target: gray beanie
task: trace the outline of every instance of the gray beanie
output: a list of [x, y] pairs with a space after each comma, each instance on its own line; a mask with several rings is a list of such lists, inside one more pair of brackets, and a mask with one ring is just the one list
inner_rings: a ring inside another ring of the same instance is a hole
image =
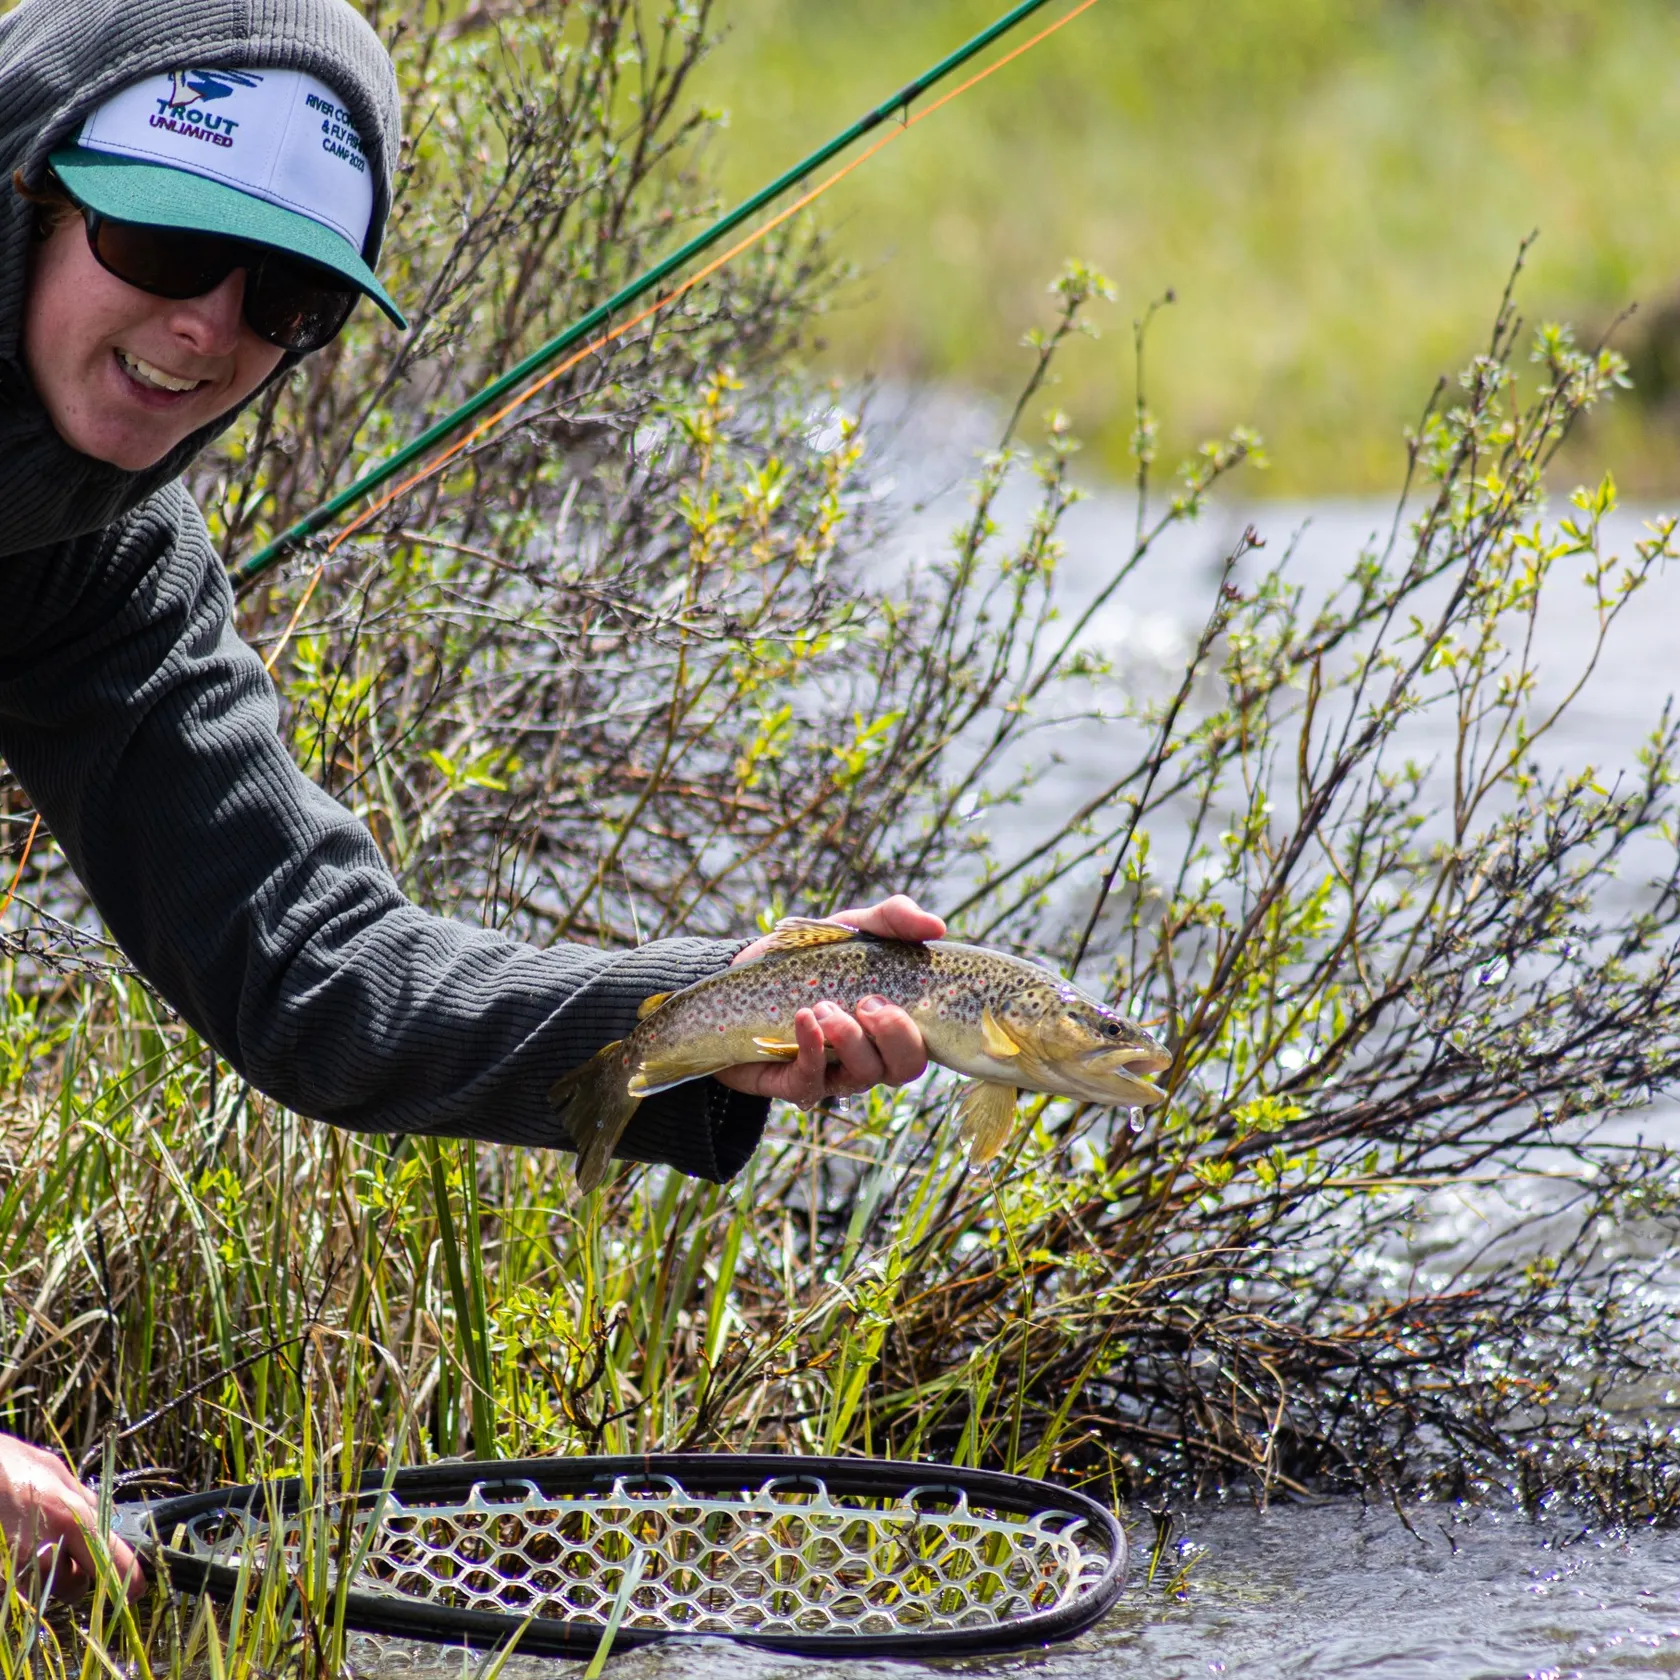
[[49, 153], [76, 133], [87, 114], [117, 90], [141, 78], [187, 67], [295, 69], [309, 73], [335, 89], [354, 118], [371, 164], [376, 196], [363, 253], [371, 265], [377, 255], [390, 205], [392, 171], [401, 134], [395, 73], [381, 42], [348, 0], [24, 0], [0, 20], [0, 511], [0, 556], [46, 545], [108, 526], [182, 471], [194, 455], [233, 421], [230, 413], [190, 436], [158, 464], [137, 474], [82, 456], [59, 438], [35, 396], [21, 359], [21, 318], [35, 219], [32, 207], [10, 190], [14, 170], [32, 187], [40, 185]]

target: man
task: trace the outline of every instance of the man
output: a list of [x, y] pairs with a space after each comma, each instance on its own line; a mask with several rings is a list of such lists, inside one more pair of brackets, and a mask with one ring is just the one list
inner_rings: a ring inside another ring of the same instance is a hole
[[[543, 1097], [553, 1078], [628, 1030], [643, 997], [689, 984], [758, 949], [715, 939], [671, 939], [617, 954], [569, 946], [541, 951], [421, 912], [402, 897], [365, 829], [296, 770], [279, 743], [277, 701], [259, 660], [233, 633], [229, 587], [179, 473], [270, 381], [331, 340], [361, 296], [403, 322], [374, 273], [399, 129], [394, 71], [377, 37], [343, 0], [26, 0], [0, 21], [0, 179], [15, 182], [0, 229], [0, 753], [32, 798], [120, 944], [163, 996], [250, 1082], [301, 1113], [366, 1131], [435, 1133], [550, 1146], [566, 1141]], [[646, 1100], [619, 1153], [720, 1181], [737, 1172], [758, 1142], [771, 1096], [801, 1103], [918, 1076], [926, 1065], [918, 1029], [900, 1009], [866, 1000], [854, 1016], [830, 1004], [799, 1012], [797, 1062], [741, 1067]], [[0, 1436], [0, 1531], [72, 1592], [88, 1585], [91, 1496], [51, 1455]], [[900, 939], [938, 938], [943, 924], [901, 897], [842, 918]], [[119, 1544], [115, 1558], [137, 1588], [140, 1569]]]

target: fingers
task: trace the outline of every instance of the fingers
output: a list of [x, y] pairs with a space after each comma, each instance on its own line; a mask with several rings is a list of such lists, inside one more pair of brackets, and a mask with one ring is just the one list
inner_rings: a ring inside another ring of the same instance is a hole
[[[841, 910], [825, 920], [844, 924], [879, 937], [915, 943], [944, 938], [947, 928], [942, 919], [922, 909], [909, 896], [897, 894], [875, 905]], [[753, 941], [732, 958], [732, 966], [752, 961], [762, 955], [769, 942], [767, 937]]]
[[793, 1062], [776, 1064], [752, 1063], [724, 1070], [715, 1077], [730, 1088], [810, 1107], [826, 1098], [851, 1095], [879, 1084], [900, 1085], [920, 1077], [927, 1067], [927, 1052], [918, 1026], [904, 1010], [878, 997], [861, 999], [854, 1015], [831, 1001], [797, 1011], [793, 1027], [800, 1052]]
[[[0, 1436], [0, 1524], [20, 1561], [27, 1560], [41, 1578], [50, 1582], [53, 1596], [72, 1600], [83, 1596], [100, 1576], [94, 1550], [99, 1514], [97, 1497], [54, 1455], [13, 1438]], [[145, 1590], [145, 1572], [129, 1544], [114, 1535], [108, 1541], [109, 1558], [131, 1599]]]
[[[41, 1541], [34, 1549], [34, 1564], [39, 1577], [50, 1580], [53, 1596], [73, 1602], [87, 1595], [102, 1573], [95, 1555], [92, 1537], [98, 1529], [97, 1503], [90, 1498], [67, 1505], [60, 1511], [42, 1510]], [[148, 1583], [145, 1571], [133, 1549], [114, 1533], [106, 1540], [109, 1560], [130, 1601], [142, 1596]]]
[[793, 1025], [799, 1055], [791, 1062], [741, 1064], [721, 1071], [714, 1076], [725, 1086], [748, 1094], [786, 1101], [808, 1109], [827, 1094], [827, 1043], [813, 1010], [804, 1007], [796, 1012]]
[[[74, 1600], [84, 1596], [100, 1576], [100, 1568], [95, 1558], [91, 1536], [97, 1529], [97, 1510], [91, 1520], [84, 1522], [79, 1519], [68, 1526], [59, 1539], [54, 1584], [55, 1595]], [[131, 1602], [141, 1596], [147, 1587], [145, 1572], [132, 1548], [115, 1534], [109, 1536], [107, 1546], [110, 1561]]]
[[901, 1008], [877, 997], [866, 997], [857, 1004], [856, 1020], [871, 1042], [882, 1069], [878, 1083], [901, 1085], [920, 1078], [927, 1068], [928, 1057], [921, 1031], [911, 1016]]
[[885, 1063], [877, 1047], [859, 1020], [835, 1003], [823, 1002], [816, 1005], [813, 1012], [827, 1046], [834, 1050], [839, 1065], [827, 1075], [824, 1094], [833, 1096], [853, 1094], [885, 1081]]
[[797, 1060], [780, 1068], [789, 1092], [785, 1099], [805, 1109], [813, 1106], [827, 1094], [828, 1069], [826, 1034], [815, 1010], [799, 1009], [795, 1016], [795, 1030], [799, 1051]]
[[[106, 1538], [106, 1546], [110, 1560], [119, 1581], [123, 1583], [128, 1599], [134, 1601], [144, 1594], [147, 1584], [146, 1572], [133, 1548], [113, 1532]], [[85, 1562], [91, 1573], [92, 1561], [86, 1535], [78, 1535], [81, 1551], [77, 1559], [78, 1563]]]
[[874, 906], [840, 910], [827, 919], [842, 922], [877, 936], [910, 942], [923, 942], [944, 937], [947, 928], [941, 918], [924, 910], [906, 895], [896, 894]]

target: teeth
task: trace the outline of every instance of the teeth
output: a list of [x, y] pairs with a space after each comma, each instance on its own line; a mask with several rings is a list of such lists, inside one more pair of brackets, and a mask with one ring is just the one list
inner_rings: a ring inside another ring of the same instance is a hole
[[187, 392], [195, 389], [205, 381], [180, 379], [166, 373], [153, 365], [124, 351], [118, 350], [117, 355], [127, 371], [140, 382], [154, 388], [177, 393]]

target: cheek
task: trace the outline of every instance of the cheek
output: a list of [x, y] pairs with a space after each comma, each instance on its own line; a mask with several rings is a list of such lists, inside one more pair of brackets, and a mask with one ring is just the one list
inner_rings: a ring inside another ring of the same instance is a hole
[[93, 259], [80, 221], [63, 224], [31, 251], [22, 316], [22, 346], [25, 365], [45, 405], [63, 430], [64, 420], [90, 400], [91, 383], [103, 367], [111, 341], [132, 327], [147, 305], [143, 295], [115, 280]]
[[1057, 1052], [1072, 1055], [1089, 1048], [1094, 1036], [1090, 1029], [1071, 1017], [1064, 1015], [1057, 1015], [1048, 1019], [1041, 1030], [1043, 1041]]
[[224, 402], [224, 406], [233, 406], [243, 401], [262, 385], [279, 366], [286, 354], [283, 350], [262, 340], [246, 326], [242, 326], [237, 352], [233, 386]]
[[81, 271], [76, 245], [86, 246], [78, 225], [63, 225], [31, 252], [23, 313], [23, 347], [27, 367], [42, 395], [49, 395], [79, 357], [84, 356], [90, 333], [85, 317], [88, 294]]

